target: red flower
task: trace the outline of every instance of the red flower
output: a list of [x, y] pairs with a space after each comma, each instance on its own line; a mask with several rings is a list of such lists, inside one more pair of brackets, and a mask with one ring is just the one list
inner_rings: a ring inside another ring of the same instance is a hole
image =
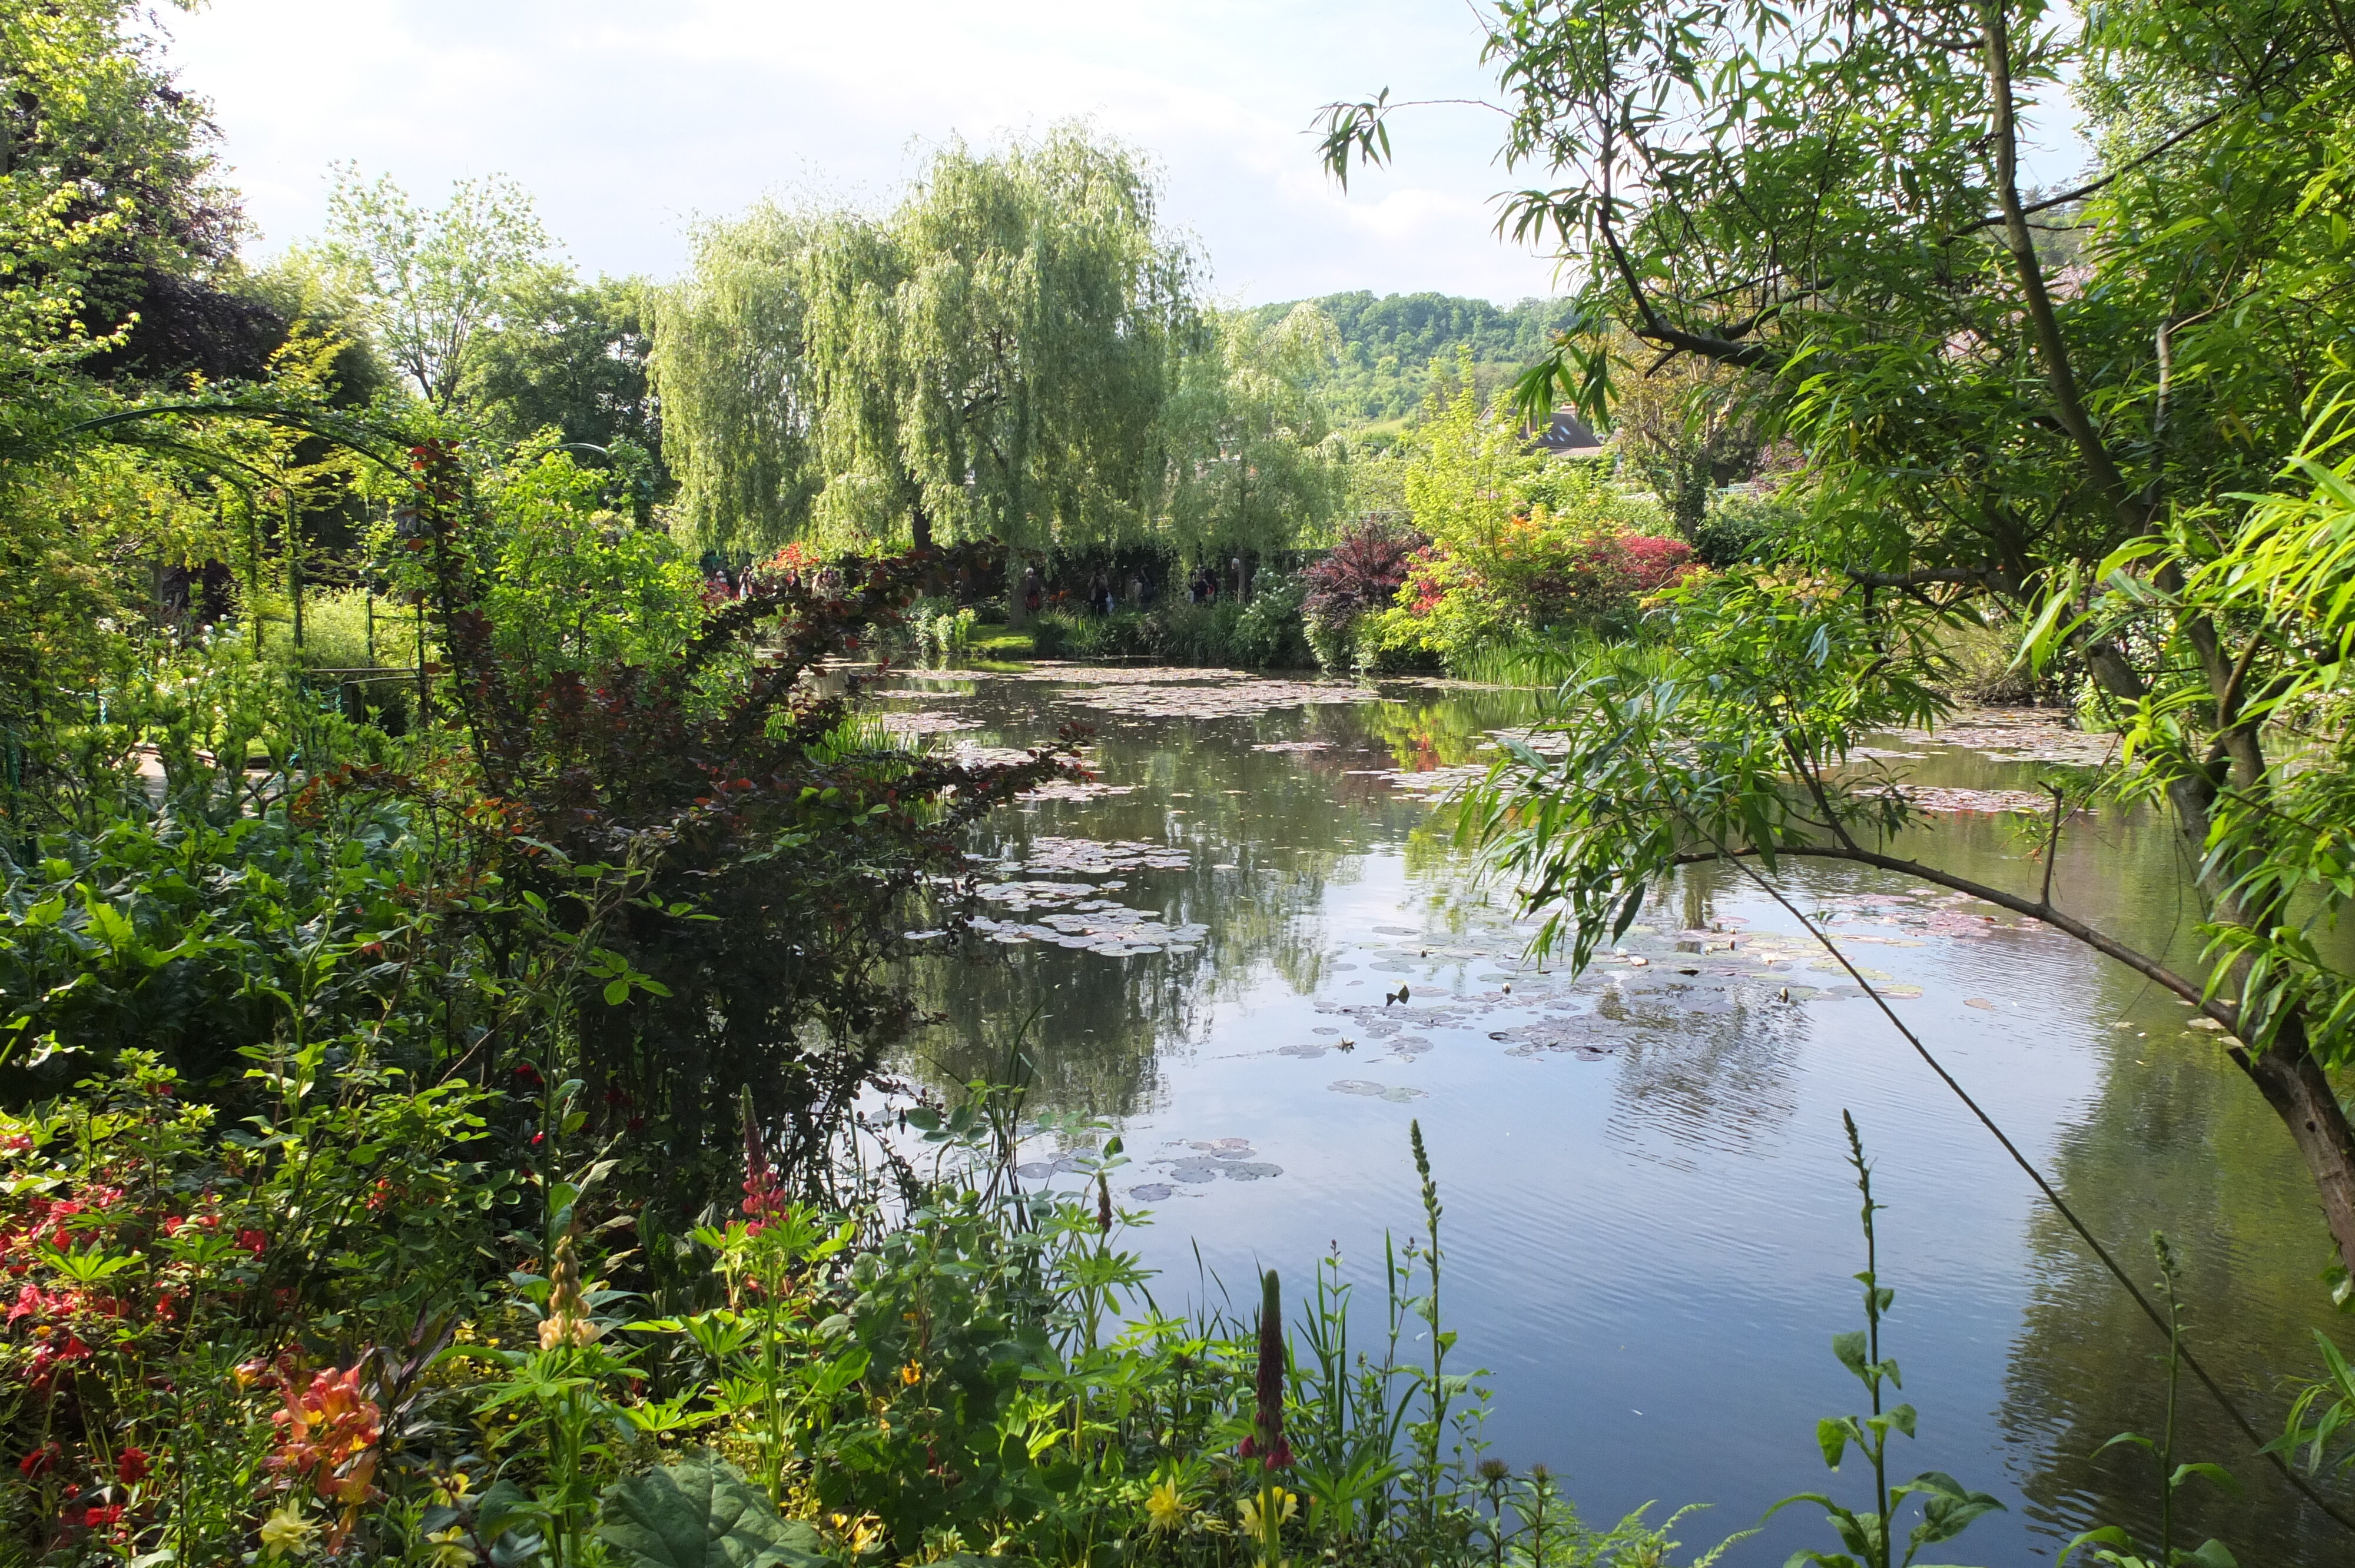
[[235, 1244], [239, 1248], [246, 1251], [255, 1258], [261, 1257], [265, 1248], [266, 1239], [264, 1233], [257, 1229], [240, 1229], [237, 1234]]
[[119, 1505], [91, 1505], [85, 1510], [82, 1522], [92, 1530], [112, 1524], [123, 1519], [124, 1511], [123, 1506]]
[[134, 1446], [126, 1446], [121, 1452], [117, 1459], [116, 1473], [119, 1479], [126, 1484], [134, 1484], [146, 1477], [150, 1470], [150, 1457], [144, 1451]]
[[51, 1441], [36, 1449], [19, 1461], [19, 1470], [29, 1478], [37, 1478], [51, 1472], [63, 1456], [57, 1442]]

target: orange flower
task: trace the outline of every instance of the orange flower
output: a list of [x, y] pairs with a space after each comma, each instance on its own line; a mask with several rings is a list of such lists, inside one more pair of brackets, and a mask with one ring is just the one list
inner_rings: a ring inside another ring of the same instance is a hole
[[280, 1428], [279, 1449], [268, 1461], [268, 1467], [296, 1479], [307, 1479], [315, 1494], [354, 1507], [369, 1498], [381, 1434], [381, 1412], [358, 1388], [359, 1366], [341, 1372], [323, 1371], [298, 1394], [293, 1377], [283, 1380], [284, 1409], [272, 1414], [272, 1422]]

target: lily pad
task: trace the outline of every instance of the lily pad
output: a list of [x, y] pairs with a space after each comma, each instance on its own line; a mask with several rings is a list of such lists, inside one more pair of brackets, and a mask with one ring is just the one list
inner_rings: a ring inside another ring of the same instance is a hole
[[1429, 1097], [1426, 1090], [1404, 1086], [1390, 1086], [1368, 1080], [1347, 1079], [1335, 1082], [1327, 1086], [1334, 1091], [1368, 1097], [1377, 1097], [1394, 1103], [1409, 1103]]

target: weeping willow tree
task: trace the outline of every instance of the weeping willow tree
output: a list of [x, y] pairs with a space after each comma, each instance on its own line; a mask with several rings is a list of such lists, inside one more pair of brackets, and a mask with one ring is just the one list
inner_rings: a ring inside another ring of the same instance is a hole
[[823, 224], [765, 203], [735, 222], [708, 226], [696, 235], [693, 266], [686, 279], [654, 296], [649, 375], [663, 410], [663, 450], [678, 486], [677, 514], [686, 530], [704, 544], [780, 542], [805, 531], [821, 471], [812, 461], [817, 404], [804, 348], [808, 319], [806, 276], [815, 232]]
[[1187, 357], [1166, 421], [1170, 461], [1166, 517], [1171, 534], [1185, 546], [1257, 550], [1279, 549], [1324, 536], [1343, 503], [1347, 471], [1316, 379], [1339, 358], [1339, 338], [1332, 320], [1314, 302], [1303, 302], [1273, 323], [1262, 323], [1247, 312], [1220, 313], [1213, 319], [1202, 350]]
[[1167, 466], [1162, 421], [1184, 349], [1198, 337], [1193, 255], [1160, 228], [1156, 179], [1133, 152], [1064, 126], [1039, 141], [978, 156], [956, 143], [940, 150], [896, 209], [882, 219], [762, 207], [702, 232], [691, 274], [659, 303], [653, 365], [687, 525], [708, 542], [765, 544], [815, 533], [879, 543], [993, 535], [1018, 549], [1139, 534], [1153, 523]]

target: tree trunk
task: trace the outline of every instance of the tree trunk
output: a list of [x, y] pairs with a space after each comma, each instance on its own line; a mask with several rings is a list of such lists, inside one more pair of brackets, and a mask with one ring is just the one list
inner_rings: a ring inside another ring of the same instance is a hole
[[919, 501], [912, 505], [911, 514], [911, 542], [913, 548], [920, 551], [932, 548], [933, 542], [932, 522], [920, 500]]
[[2264, 1051], [2235, 1052], [2235, 1058], [2287, 1127], [2315, 1181], [2324, 1213], [2343, 1265], [2355, 1276], [2355, 1136], [2338, 1097], [2322, 1068], [2307, 1049], [2303, 1027], [2295, 1022], [2285, 1025], [2273, 1046]]

